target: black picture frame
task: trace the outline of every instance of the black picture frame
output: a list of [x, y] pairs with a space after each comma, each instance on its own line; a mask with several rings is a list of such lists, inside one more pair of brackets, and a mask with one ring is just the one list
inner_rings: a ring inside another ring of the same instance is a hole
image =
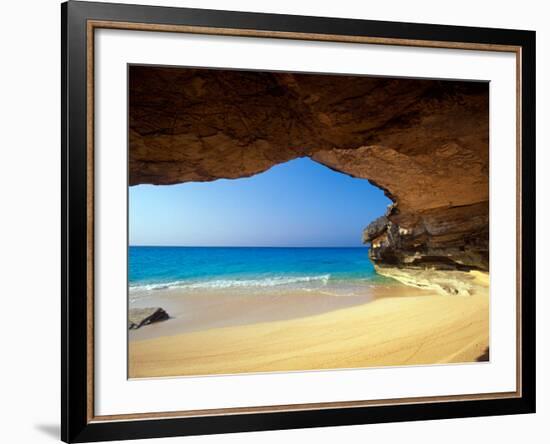
[[[62, 98], [62, 176], [62, 276], [62, 312], [61, 439], [66, 442], [82, 442], [146, 438], [346, 425], [529, 413], [535, 411], [535, 31], [528, 31], [299, 16], [70, 1], [61, 5]], [[296, 411], [290, 411], [108, 421], [95, 421], [89, 414], [89, 391], [88, 378], [91, 371], [88, 355], [90, 312], [87, 302], [88, 280], [88, 214], [87, 105], [87, 24], [88, 20], [96, 20], [250, 30], [416, 40], [516, 46], [521, 48], [521, 243], [521, 329], [518, 333], [521, 339], [521, 395], [509, 398], [395, 404]]]

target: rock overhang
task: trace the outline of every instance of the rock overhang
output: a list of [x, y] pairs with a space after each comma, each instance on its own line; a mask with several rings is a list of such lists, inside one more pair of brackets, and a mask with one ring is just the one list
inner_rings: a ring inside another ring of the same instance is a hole
[[382, 189], [394, 203], [387, 215], [386, 229], [378, 227], [376, 236], [368, 235], [367, 241], [372, 242], [371, 257], [379, 266], [462, 268], [488, 270], [489, 164], [489, 99], [487, 82], [479, 82], [271, 72], [131, 66], [129, 78], [129, 184], [134, 185], [147, 183], [161, 185], [252, 176], [280, 163], [306, 156], [336, 171], [369, 181]]

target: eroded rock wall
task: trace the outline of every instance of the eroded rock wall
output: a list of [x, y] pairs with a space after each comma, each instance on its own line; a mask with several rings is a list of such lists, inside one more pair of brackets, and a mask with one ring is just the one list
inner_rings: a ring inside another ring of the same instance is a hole
[[364, 232], [364, 242], [371, 243], [370, 257], [381, 266], [401, 266], [427, 268], [467, 270], [473, 269], [486, 271], [489, 267], [489, 259], [488, 202], [458, 207], [444, 207], [403, 215], [399, 214], [387, 217], [388, 223], [383, 230], [378, 231], [376, 235], [370, 235], [372, 223]]

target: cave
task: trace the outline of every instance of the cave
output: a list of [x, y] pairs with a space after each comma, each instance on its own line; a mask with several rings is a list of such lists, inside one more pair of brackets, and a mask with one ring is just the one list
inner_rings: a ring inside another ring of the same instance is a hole
[[456, 270], [489, 270], [489, 99], [488, 82], [396, 78], [343, 75], [139, 66], [129, 66], [129, 185], [148, 184], [162, 185], [252, 176], [284, 162], [304, 156], [346, 175], [369, 180], [393, 201], [386, 214], [365, 227], [363, 241], [372, 245], [368, 253], [377, 268]]

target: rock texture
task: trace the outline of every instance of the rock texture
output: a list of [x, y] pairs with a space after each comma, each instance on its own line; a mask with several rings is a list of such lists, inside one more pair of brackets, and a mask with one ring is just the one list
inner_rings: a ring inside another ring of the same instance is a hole
[[143, 67], [133, 65], [130, 69], [129, 158], [129, 184], [168, 184], [249, 176], [262, 172], [279, 163], [306, 156], [332, 169], [354, 177], [367, 179], [382, 189], [393, 202], [384, 219], [379, 220], [365, 230], [364, 241], [372, 243], [371, 256], [377, 266], [488, 270], [488, 207], [489, 125], [488, 84], [483, 82], [441, 81], [410, 79], [375, 78], [362, 76], [321, 75], [220, 70]]
[[396, 280], [406, 285], [426, 289], [434, 290], [440, 294], [454, 296], [470, 296], [476, 293], [485, 293], [489, 285], [488, 273], [477, 271], [471, 271], [467, 272], [454, 270], [431, 269], [418, 267], [399, 267], [377, 266], [379, 274]]
[[145, 325], [169, 319], [169, 316], [164, 309], [157, 307], [150, 307], [146, 308], [133, 308], [129, 310], [128, 319], [128, 329], [137, 329]]
[[377, 230], [375, 236], [368, 236], [374, 229], [371, 223], [364, 233], [364, 241], [371, 243], [370, 257], [380, 266], [401, 266], [427, 268], [468, 270], [474, 269], [487, 271], [489, 266], [489, 232], [488, 217], [489, 211], [488, 202], [456, 207], [443, 207], [404, 214], [400, 213], [388, 217], [389, 221], [384, 230]]

